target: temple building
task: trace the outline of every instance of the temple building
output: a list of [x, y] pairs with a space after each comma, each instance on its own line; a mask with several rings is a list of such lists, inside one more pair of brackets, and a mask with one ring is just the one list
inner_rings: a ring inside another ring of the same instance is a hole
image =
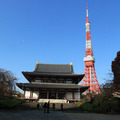
[[35, 68], [33, 72], [22, 72], [22, 73], [24, 76], [29, 82], [30, 83], [17, 83], [16, 85], [24, 91], [24, 99], [35, 100], [37, 99], [40, 102], [49, 101], [47, 100], [54, 101], [61, 101], [65, 102], [69, 101], [73, 102], [74, 101], [80, 101], [81, 99], [81, 93], [82, 93], [90, 87], [88, 86], [82, 86], [77, 84], [82, 80], [82, 79], [84, 76], [84, 74], [75, 74], [74, 72], [72, 63], [68, 64], [42, 64], [38, 62], [37, 62], [35, 66]]

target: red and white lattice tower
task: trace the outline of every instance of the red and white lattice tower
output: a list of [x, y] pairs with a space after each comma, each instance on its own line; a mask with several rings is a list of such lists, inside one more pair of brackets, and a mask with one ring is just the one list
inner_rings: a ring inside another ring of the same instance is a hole
[[87, 11], [87, 15], [86, 30], [86, 48], [84, 62], [85, 62], [85, 66], [84, 73], [85, 75], [81, 83], [81, 85], [90, 86], [89, 89], [84, 93], [93, 93], [97, 94], [100, 93], [100, 86], [97, 80], [95, 69], [94, 64], [95, 60], [93, 56], [92, 45], [91, 41], [90, 28], [90, 24], [88, 16], [88, 8], [87, 6], [86, 13]]

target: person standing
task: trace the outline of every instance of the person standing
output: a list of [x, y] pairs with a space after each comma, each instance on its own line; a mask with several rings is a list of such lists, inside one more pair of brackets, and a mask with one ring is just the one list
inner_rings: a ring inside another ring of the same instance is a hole
[[63, 103], [61, 103], [61, 111], [63, 111]]
[[39, 111], [39, 103], [37, 103], [37, 108]]
[[44, 110], [44, 113], [46, 113], [47, 103], [46, 101], [43, 106]]
[[49, 108], [50, 104], [48, 100], [47, 107], [47, 113], [49, 113]]
[[55, 109], [55, 103], [53, 103], [53, 112]]

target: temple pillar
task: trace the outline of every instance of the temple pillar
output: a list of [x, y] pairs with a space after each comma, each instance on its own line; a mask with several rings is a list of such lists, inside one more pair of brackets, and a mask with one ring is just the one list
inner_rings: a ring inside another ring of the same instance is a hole
[[25, 89], [24, 92], [23, 98], [25, 98]]
[[56, 99], [58, 99], [58, 90], [56, 93]]
[[38, 92], [38, 99], [40, 99], [40, 89]]
[[47, 99], [49, 99], [49, 91], [47, 91]]
[[67, 99], [67, 91], [65, 91], [65, 99]]
[[30, 98], [33, 98], [33, 91], [31, 89], [30, 94]]
[[75, 100], [75, 91], [73, 91], [73, 100]]
[[82, 94], [80, 90], [80, 101], [82, 98]]

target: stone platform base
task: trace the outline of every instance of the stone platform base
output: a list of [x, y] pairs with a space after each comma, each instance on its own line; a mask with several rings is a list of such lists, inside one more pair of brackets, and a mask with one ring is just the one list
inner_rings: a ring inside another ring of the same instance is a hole
[[41, 103], [48, 102], [49, 101], [51, 103], [67, 103], [67, 100], [61, 99], [39, 99], [38, 102]]

